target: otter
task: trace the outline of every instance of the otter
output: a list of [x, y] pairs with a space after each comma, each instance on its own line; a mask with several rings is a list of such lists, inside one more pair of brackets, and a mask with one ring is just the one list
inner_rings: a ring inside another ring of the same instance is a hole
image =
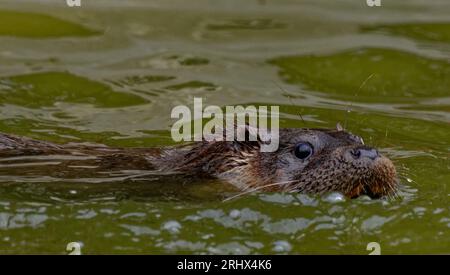
[[295, 192], [314, 194], [324, 194], [330, 192], [339, 192], [350, 198], [366, 195], [372, 198], [378, 198], [395, 194], [398, 183], [396, 169], [392, 162], [372, 147], [365, 145], [362, 138], [344, 130], [338, 125], [337, 129], [319, 129], [293, 128], [279, 129], [279, 149], [274, 152], [260, 152], [261, 141], [201, 141], [183, 145], [158, 148], [115, 148], [102, 145], [77, 143], [71, 143], [63, 145], [7, 134], [0, 134], [0, 168], [19, 162], [31, 165], [23, 169], [29, 174], [36, 173], [33, 169], [33, 161], [48, 161], [38, 168], [48, 176], [53, 175], [60, 177], [76, 177], [81, 171], [91, 173], [95, 176], [107, 171], [140, 170], [162, 172], [171, 172], [190, 177], [204, 177], [217, 178], [242, 190], [253, 190]]

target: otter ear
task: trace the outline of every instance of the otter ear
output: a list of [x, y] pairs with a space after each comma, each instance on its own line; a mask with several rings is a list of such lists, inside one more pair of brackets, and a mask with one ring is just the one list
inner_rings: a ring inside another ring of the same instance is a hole
[[[254, 127], [247, 124], [243, 125], [235, 125], [231, 129], [227, 129], [225, 135], [225, 140], [230, 141], [237, 145], [250, 146], [259, 148], [263, 142], [264, 142], [268, 139], [266, 132]], [[233, 130], [235, 132], [229, 132]]]
[[[234, 130], [233, 142], [240, 145], [249, 145], [253, 147], [260, 147], [261, 143], [261, 140], [259, 135], [258, 128], [253, 127], [247, 124], [243, 125], [235, 125]], [[226, 137], [226, 140], [230, 140], [232, 138], [230, 137]]]
[[217, 131], [213, 134], [204, 135], [203, 140], [207, 142], [218, 141], [224, 141], [231, 142], [239, 144], [245, 144], [254, 146], [258, 145], [261, 141], [261, 134], [258, 130], [258, 128], [252, 127], [247, 124], [243, 125], [237, 125], [235, 124], [231, 127], [227, 127], [217, 128]]
[[338, 122], [336, 125], [336, 130], [339, 131], [344, 131], [344, 129], [340, 123]]
[[257, 148], [262, 152], [273, 152], [277, 150], [279, 146], [279, 131], [276, 127], [272, 128], [270, 132], [265, 128], [257, 128], [250, 126], [246, 124], [246, 125], [236, 127], [236, 136], [233, 142], [236, 145]]
[[233, 146], [241, 148], [252, 148], [261, 149], [262, 152], [272, 152], [278, 149], [279, 140], [278, 135], [278, 130], [273, 128], [271, 132], [264, 128], [258, 128], [251, 126], [247, 124], [241, 125], [234, 124], [232, 127], [226, 127], [221, 130], [217, 130], [217, 134], [205, 136], [203, 140], [207, 142], [210, 142], [214, 140], [219, 141], [223, 141], [231, 143]]

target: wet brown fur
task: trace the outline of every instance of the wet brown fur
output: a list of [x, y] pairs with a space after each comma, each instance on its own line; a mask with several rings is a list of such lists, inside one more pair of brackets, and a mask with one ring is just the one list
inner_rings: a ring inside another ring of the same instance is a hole
[[[214, 177], [230, 183], [243, 190], [260, 189], [267, 191], [281, 191], [320, 194], [335, 191], [341, 192], [351, 198], [366, 194], [374, 198], [389, 195], [396, 191], [397, 177], [395, 168], [391, 161], [383, 156], [372, 161], [352, 159], [348, 157], [348, 149], [364, 147], [361, 138], [341, 130], [319, 129], [280, 129], [280, 147], [276, 152], [270, 153], [260, 152], [260, 141], [247, 142], [207, 141], [167, 148], [113, 148], [100, 145], [72, 144], [63, 145], [0, 133], [0, 165], [14, 164], [28, 157], [45, 156], [58, 158], [58, 163], [45, 170], [46, 175], [76, 178], [80, 172], [85, 174], [87, 169], [94, 176], [105, 171], [139, 170], [160, 171], [171, 171], [194, 177]], [[318, 142], [317, 151], [308, 161], [296, 160], [292, 155], [293, 146], [304, 139]], [[35, 173], [37, 169], [31, 169], [27, 173]]]

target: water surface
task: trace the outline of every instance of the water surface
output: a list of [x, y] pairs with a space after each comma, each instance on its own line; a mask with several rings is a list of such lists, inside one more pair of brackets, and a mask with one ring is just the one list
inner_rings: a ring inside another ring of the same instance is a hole
[[399, 198], [394, 200], [344, 199], [335, 195], [317, 197], [298, 194], [253, 194], [222, 202], [236, 191], [216, 181], [197, 182], [166, 175], [147, 180], [111, 174], [96, 178], [80, 177], [74, 180], [29, 174], [26, 167], [13, 167], [0, 164], [0, 253], [65, 253], [67, 243], [77, 241], [83, 244], [82, 253], [222, 253], [367, 254], [367, 242], [379, 242], [383, 253], [449, 253], [450, 227], [450, 141], [450, 22], [448, 1], [383, 1], [382, 8], [368, 8], [363, 1], [181, 1], [110, 0], [82, 1], [82, 8], [68, 8], [63, 1], [0, 1], [0, 131], [56, 142], [86, 142], [128, 147], [139, 146], [152, 147], [173, 144], [169, 132], [171, 124], [170, 113], [173, 106], [192, 103], [193, 96], [201, 96], [207, 105], [259, 104], [280, 106], [282, 127], [334, 127], [338, 122], [393, 159], [400, 172], [402, 185]]

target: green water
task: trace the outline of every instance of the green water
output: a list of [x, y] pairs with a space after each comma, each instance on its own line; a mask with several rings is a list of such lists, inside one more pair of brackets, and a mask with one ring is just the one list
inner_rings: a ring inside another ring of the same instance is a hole
[[450, 253], [450, 87], [450, 3], [446, 1], [382, 1], [382, 7], [368, 8], [364, 0], [340, 1], [181, 1], [110, 0], [82, 1], [81, 8], [68, 8], [63, 1], [48, 1], [38, 4], [33, 1], [0, 0], [0, 131], [56, 142], [93, 142], [119, 146], [160, 146], [170, 144], [171, 108], [180, 104], [190, 105], [194, 96], [201, 96], [207, 105], [259, 104], [280, 106], [282, 127], [334, 127], [338, 122], [390, 157], [399, 169], [402, 186], [399, 198], [394, 200], [371, 200], [367, 198], [339, 201], [330, 196], [319, 197], [280, 193], [247, 195], [223, 203], [225, 197], [235, 194], [234, 190], [216, 181], [193, 182], [168, 175], [149, 180], [124, 180], [113, 174], [95, 178], [81, 177], [74, 181], [28, 174], [25, 167], [10, 167], [0, 164], [0, 253], [65, 253], [68, 242], [81, 241], [83, 254], [98, 253], [219, 253], [368, 254], [366, 247], [369, 242], [379, 242], [382, 254], [419, 253]]

